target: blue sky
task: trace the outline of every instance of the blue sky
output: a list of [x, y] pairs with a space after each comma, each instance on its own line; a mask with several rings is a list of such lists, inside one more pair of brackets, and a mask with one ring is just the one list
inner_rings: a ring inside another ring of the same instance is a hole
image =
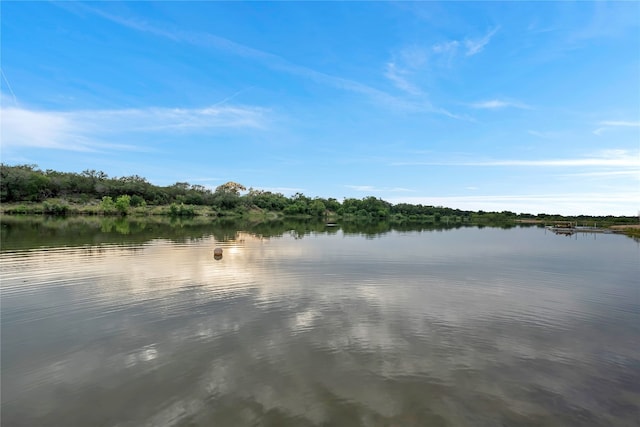
[[311, 197], [379, 197], [395, 203], [407, 202], [458, 208], [537, 213], [638, 215], [640, 203], [640, 3], [634, 2], [409, 2], [223, 2], [93, 2], [83, 3], [1, 2], [2, 129], [1, 161], [9, 164], [36, 163], [40, 168], [65, 171], [102, 170], [111, 176], [140, 175], [161, 186], [183, 181], [215, 188], [228, 180], [289, 195], [299, 191]]

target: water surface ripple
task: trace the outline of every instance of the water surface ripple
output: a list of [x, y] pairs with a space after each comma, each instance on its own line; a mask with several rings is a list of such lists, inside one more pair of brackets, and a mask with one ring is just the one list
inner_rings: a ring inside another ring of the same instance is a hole
[[[640, 418], [640, 250], [637, 242], [619, 235], [559, 237], [538, 228], [465, 228], [442, 232], [391, 232], [373, 237], [336, 232], [266, 238], [242, 232], [222, 242], [211, 235], [177, 241], [159, 238], [141, 242], [1, 251], [2, 384], [2, 424], [9, 426], [305, 426], [326, 425], [349, 426], [636, 426]], [[223, 259], [214, 260], [213, 247], [224, 247]]]

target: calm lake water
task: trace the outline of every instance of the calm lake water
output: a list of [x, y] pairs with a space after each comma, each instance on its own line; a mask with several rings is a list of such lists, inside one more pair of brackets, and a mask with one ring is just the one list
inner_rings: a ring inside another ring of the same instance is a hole
[[[97, 218], [48, 221], [4, 218], [2, 225], [1, 284], [2, 426], [532, 426], [637, 426], [640, 418], [640, 243], [622, 235], [558, 236], [541, 228], [394, 229], [386, 225], [327, 227], [323, 224], [265, 225], [141, 222]], [[223, 259], [214, 259], [213, 248], [224, 247]]]

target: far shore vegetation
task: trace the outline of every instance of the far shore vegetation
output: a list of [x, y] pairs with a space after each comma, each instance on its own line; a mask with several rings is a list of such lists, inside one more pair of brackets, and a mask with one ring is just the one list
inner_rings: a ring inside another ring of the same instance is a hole
[[287, 218], [318, 218], [326, 221], [383, 220], [396, 223], [417, 222], [440, 224], [486, 224], [525, 223], [552, 224], [558, 221], [572, 221], [579, 225], [610, 227], [629, 235], [640, 236], [637, 217], [612, 216], [596, 217], [583, 215], [570, 217], [554, 214], [532, 214], [528, 213], [469, 211], [439, 206], [401, 203], [395, 204], [371, 196], [360, 199], [346, 198], [341, 201], [334, 198], [308, 197], [298, 192], [289, 198], [282, 194], [245, 187], [239, 183], [227, 182], [213, 190], [203, 186], [180, 182], [167, 186], [158, 186], [137, 175], [118, 177], [110, 177], [102, 171], [86, 170], [81, 173], [41, 170], [35, 165], [11, 165], [0, 164], [0, 213], [5, 214], [31, 214], [55, 216], [81, 215], [110, 216], [146, 216], [159, 215], [175, 217], [246, 218], [265, 221]]

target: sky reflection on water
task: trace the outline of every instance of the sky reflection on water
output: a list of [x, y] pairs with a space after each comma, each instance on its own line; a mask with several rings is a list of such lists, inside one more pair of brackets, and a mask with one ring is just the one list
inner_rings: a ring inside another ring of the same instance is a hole
[[[633, 425], [640, 414], [640, 314], [638, 244], [622, 236], [605, 235], [567, 239], [533, 228], [504, 230], [465, 228], [444, 232], [394, 232], [370, 238], [355, 235], [314, 233], [298, 240], [289, 235], [265, 239], [243, 232], [223, 243], [210, 236], [177, 243], [162, 238], [135, 245], [109, 245], [2, 252], [2, 421], [8, 425], [184, 426], [189, 425], [490, 425]], [[213, 247], [225, 248], [223, 259], [213, 260]]]

